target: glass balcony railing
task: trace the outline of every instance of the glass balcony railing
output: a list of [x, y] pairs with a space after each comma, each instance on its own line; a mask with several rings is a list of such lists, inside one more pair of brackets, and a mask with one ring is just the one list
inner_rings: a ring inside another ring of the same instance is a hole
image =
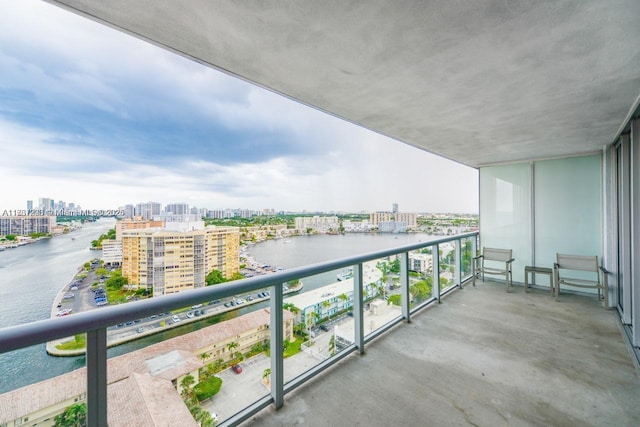
[[[107, 406], [119, 403], [106, 398], [118, 395], [110, 389], [123, 386], [123, 379], [128, 377], [125, 366], [137, 366], [171, 381], [177, 399], [181, 396], [187, 404], [185, 409], [195, 402], [222, 425], [236, 425], [269, 405], [282, 406], [285, 394], [296, 388], [352, 352], [363, 352], [367, 342], [401, 321], [408, 321], [414, 312], [435, 301], [470, 277], [470, 260], [475, 250], [478, 234], [474, 232], [291, 269], [171, 295], [0, 329], [0, 353], [18, 352], [30, 346], [77, 336], [86, 341], [86, 368], [73, 376], [78, 393], [68, 402], [58, 402], [56, 407], [86, 403], [88, 426], [108, 425]], [[107, 349], [120, 326], [131, 324], [138, 331], [183, 321], [182, 334], [114, 358]], [[247, 305], [250, 301], [255, 309], [245, 314], [238, 311], [241, 321], [224, 311], [223, 304]], [[220, 316], [208, 317], [210, 325], [196, 331], [187, 327], [189, 318], [219, 313]], [[0, 425], [20, 419], [21, 423], [29, 425], [36, 421], [33, 414], [17, 414], [13, 420], [0, 420]], [[55, 379], [38, 384], [42, 387], [55, 387]], [[305, 288], [304, 284], [316, 281], [324, 285]], [[174, 370], [165, 372], [167, 366]]]

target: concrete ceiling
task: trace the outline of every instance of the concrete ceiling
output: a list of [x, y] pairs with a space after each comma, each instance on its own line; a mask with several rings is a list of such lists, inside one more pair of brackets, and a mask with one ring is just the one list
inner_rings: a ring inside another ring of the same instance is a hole
[[338, 0], [279, 1], [183, 0], [49, 0], [56, 4], [301, 102], [416, 147], [474, 167], [498, 163], [592, 153], [614, 140], [630, 112], [636, 108], [640, 93], [640, 0], [499, 0], [400, 1], [376, 0], [360, 1]]

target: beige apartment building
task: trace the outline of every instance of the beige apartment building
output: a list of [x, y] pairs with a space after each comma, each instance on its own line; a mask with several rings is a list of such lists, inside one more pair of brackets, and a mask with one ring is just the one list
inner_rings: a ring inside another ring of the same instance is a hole
[[144, 229], [122, 230], [122, 275], [128, 279], [130, 286], [152, 290], [154, 296], [170, 294], [205, 286], [206, 275], [213, 270], [219, 270], [227, 279], [239, 270], [239, 229], [235, 227], [215, 227], [211, 226], [188, 231], [177, 231], [154, 228]]
[[375, 228], [381, 222], [389, 222], [393, 221], [398, 222], [402, 222], [406, 223], [407, 228], [413, 228], [417, 226], [417, 213], [385, 212], [374, 212], [370, 214], [370, 222]]
[[128, 230], [146, 229], [159, 228], [164, 228], [165, 224], [165, 220], [156, 220], [144, 219], [139, 216], [132, 218], [126, 218], [118, 221], [115, 226], [116, 234], [116, 240], [122, 240], [122, 235], [123, 231]]

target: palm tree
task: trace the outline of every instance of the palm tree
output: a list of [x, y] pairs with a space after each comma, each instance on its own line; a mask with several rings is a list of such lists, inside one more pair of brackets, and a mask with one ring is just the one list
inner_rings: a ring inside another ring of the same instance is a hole
[[180, 385], [181, 389], [182, 389], [180, 394], [182, 395], [185, 400], [190, 400], [194, 397], [194, 393], [192, 389], [192, 387], [195, 383], [195, 379], [191, 374], [187, 375], [181, 380]]
[[343, 302], [343, 306], [342, 309], [343, 309], [347, 308], [348, 304], [348, 298], [347, 294], [343, 293], [338, 296], [338, 298]]
[[229, 352], [233, 352], [231, 351], [239, 346], [238, 345], [237, 343], [232, 341], [227, 344], [227, 349], [228, 347]]

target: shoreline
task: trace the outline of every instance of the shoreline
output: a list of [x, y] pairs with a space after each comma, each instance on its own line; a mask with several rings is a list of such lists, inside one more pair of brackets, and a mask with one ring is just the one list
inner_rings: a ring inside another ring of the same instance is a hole
[[[150, 328], [140, 332], [134, 331], [130, 334], [126, 336], [109, 340], [109, 337], [107, 333], [107, 348], [111, 348], [149, 336], [164, 332], [183, 325], [192, 323], [262, 302], [270, 300], [270, 296], [250, 301], [246, 301], [240, 306], [225, 307], [222, 303], [203, 314], [189, 318], [182, 319], [178, 322], [171, 323], [165, 322], [164, 326]], [[86, 348], [70, 350], [62, 350], [55, 347], [60, 344], [71, 341], [75, 338], [71, 336], [52, 341], [46, 342], [46, 351], [48, 355], [55, 357], [71, 357], [84, 356], [86, 353]], [[51, 318], [56, 317], [58, 301], [62, 301], [61, 297], [66, 293], [78, 274], [83, 271], [83, 267], [79, 267], [78, 271], [74, 275], [67, 285], [64, 286], [57, 295], [52, 305]], [[290, 294], [301, 291], [304, 286], [301, 280], [298, 285], [283, 292], [283, 294]], [[130, 326], [134, 328], [135, 324]]]

